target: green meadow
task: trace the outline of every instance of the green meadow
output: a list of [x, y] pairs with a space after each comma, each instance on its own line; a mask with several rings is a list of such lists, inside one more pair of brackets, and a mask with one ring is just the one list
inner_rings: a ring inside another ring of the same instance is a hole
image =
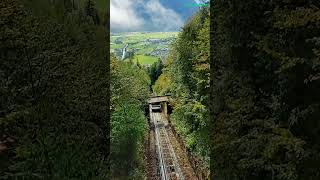
[[159, 58], [151, 56], [139, 55], [135, 55], [134, 58], [133, 57], [135, 63], [139, 62], [141, 65], [146, 65], [155, 63], [158, 59]]
[[[111, 49], [116, 49], [121, 52], [122, 47], [123, 49], [127, 43], [128, 45], [128, 50], [134, 50], [134, 52], [135, 56], [133, 58], [135, 63], [138, 60], [140, 64], [144, 65], [151, 64], [157, 61], [159, 57], [157, 56], [150, 56], [149, 54], [154, 51], [158, 49], [169, 48], [171, 42], [177, 37], [178, 33], [179, 32], [128, 32], [124, 33], [111, 33], [110, 40], [110, 45]], [[165, 41], [167, 43], [151, 43], [146, 41], [149, 39], [158, 39], [162, 41]], [[118, 56], [119, 58], [119, 53]]]

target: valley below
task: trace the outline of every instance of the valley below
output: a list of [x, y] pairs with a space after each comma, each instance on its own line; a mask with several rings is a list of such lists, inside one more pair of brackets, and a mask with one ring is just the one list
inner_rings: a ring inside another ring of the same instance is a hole
[[110, 52], [114, 54], [119, 60], [131, 60], [136, 63], [139, 63], [143, 65], [147, 65], [147, 66], [152, 64], [160, 59], [163, 61], [169, 52], [170, 45], [176, 38], [179, 32], [128, 32], [126, 33], [111, 33], [110, 38]]

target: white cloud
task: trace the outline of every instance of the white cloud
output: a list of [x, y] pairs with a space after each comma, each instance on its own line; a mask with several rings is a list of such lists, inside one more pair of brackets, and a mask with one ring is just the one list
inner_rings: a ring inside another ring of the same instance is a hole
[[144, 20], [136, 15], [134, 7], [135, 0], [111, 0], [110, 5], [110, 25], [112, 30], [125, 31], [132, 30], [136, 30], [140, 29], [143, 25], [144, 24]]
[[177, 30], [183, 25], [183, 21], [182, 17], [173, 10], [165, 7], [161, 4], [159, 0], [110, 0], [110, 21], [111, 31], [138, 31], [143, 30], [166, 31]]
[[205, 3], [210, 1], [208, 0], [194, 0], [197, 4], [200, 4]]
[[183, 25], [183, 21], [179, 14], [178, 14], [174, 11], [172, 9], [168, 9], [163, 6], [159, 1], [160, 0], [151, 0], [147, 2], [145, 6], [146, 7], [146, 11], [148, 14], [149, 15], [154, 27], [157, 29], [163, 29], [163, 31], [177, 30], [177, 29]]

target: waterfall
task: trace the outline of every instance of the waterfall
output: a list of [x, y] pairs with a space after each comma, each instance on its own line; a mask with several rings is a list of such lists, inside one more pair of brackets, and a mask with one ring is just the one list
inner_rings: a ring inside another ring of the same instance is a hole
[[126, 50], [128, 46], [128, 44], [126, 44], [126, 45], [123, 49], [122, 53], [122, 57], [121, 60], [124, 60], [125, 59], [126, 51]]

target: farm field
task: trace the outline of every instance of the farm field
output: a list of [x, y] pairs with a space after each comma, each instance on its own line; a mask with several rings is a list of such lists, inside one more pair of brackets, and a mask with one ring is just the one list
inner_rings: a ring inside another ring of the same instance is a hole
[[138, 62], [142, 65], [146, 65], [155, 63], [158, 59], [159, 58], [151, 56], [139, 55], [135, 55], [133, 59], [133, 62], [137, 63]]
[[179, 32], [128, 32], [124, 33], [111, 33], [110, 40], [110, 46], [111, 52], [115, 54], [118, 59], [121, 59], [124, 46], [128, 45], [126, 52], [125, 58], [122, 60], [127, 60], [133, 57], [134, 62], [137, 62], [137, 58], [140, 64], [145, 65], [151, 64], [157, 61], [159, 58], [163, 60], [168, 53], [171, 44], [176, 38]]

